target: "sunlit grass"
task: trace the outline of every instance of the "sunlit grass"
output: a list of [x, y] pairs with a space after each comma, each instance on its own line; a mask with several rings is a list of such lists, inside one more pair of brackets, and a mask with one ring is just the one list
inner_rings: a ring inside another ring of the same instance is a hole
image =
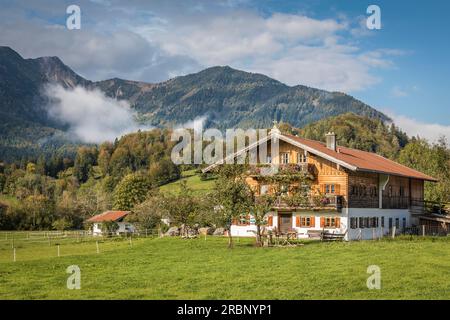
[[189, 170], [183, 172], [180, 180], [173, 182], [167, 184], [160, 187], [160, 191], [167, 192], [178, 193], [180, 189], [180, 185], [181, 181], [186, 181], [188, 187], [191, 188], [194, 194], [204, 194], [212, 190], [214, 186], [215, 180], [212, 179], [208, 180], [201, 180], [200, 174], [196, 173], [195, 170]]
[[[220, 236], [187, 240], [176, 238], [136, 239], [132, 246], [125, 240], [107, 241], [100, 244], [101, 252], [97, 255], [95, 241], [61, 245], [61, 257], [56, 257], [56, 246], [47, 244], [18, 248], [17, 262], [12, 262], [11, 249], [6, 243], [0, 246], [0, 298], [7, 299], [179, 299], [450, 299], [450, 239], [415, 238], [392, 241], [369, 241], [345, 243], [327, 243], [313, 242], [295, 247], [254, 248], [252, 239], [239, 239], [232, 250], [226, 249], [227, 239]], [[66, 268], [74, 263], [81, 268], [81, 290], [67, 290], [66, 285], [67, 277]], [[381, 269], [381, 290], [369, 290], [366, 286], [368, 265], [378, 265]]]

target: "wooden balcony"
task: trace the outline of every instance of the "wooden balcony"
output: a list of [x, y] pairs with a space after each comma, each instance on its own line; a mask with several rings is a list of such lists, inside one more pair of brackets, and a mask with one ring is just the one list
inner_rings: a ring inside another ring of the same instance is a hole
[[271, 175], [291, 175], [302, 174], [313, 177], [314, 175], [314, 165], [309, 163], [299, 163], [297, 164], [280, 164], [276, 167], [273, 167], [269, 164], [253, 166], [247, 171], [247, 175], [255, 177]]
[[301, 204], [296, 204], [291, 201], [285, 197], [282, 196], [278, 197], [274, 205], [274, 209], [294, 209], [317, 210], [335, 210], [339, 212], [342, 210], [343, 204], [343, 196], [337, 195], [327, 195], [321, 197], [313, 196], [309, 197]]
[[408, 209], [410, 205], [410, 198], [408, 197], [394, 196], [383, 196], [382, 199], [382, 208], [385, 209]]

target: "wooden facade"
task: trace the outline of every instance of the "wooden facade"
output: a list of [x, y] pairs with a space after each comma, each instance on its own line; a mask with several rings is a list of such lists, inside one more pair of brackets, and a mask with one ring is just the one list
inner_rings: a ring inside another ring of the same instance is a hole
[[[284, 141], [279, 141], [279, 157], [273, 157], [268, 154], [272, 162], [280, 165], [307, 164], [306, 168], [310, 174], [311, 178], [311, 192], [316, 195], [333, 196], [338, 196], [343, 207], [352, 208], [408, 209], [416, 203], [423, 203], [424, 191], [424, 182], [423, 180], [389, 174], [386, 184], [382, 185], [382, 174], [373, 172], [353, 171], [347, 169], [331, 161], [314, 154], [308, 152], [298, 147]], [[257, 174], [249, 175], [246, 179], [247, 183], [260, 193], [262, 188], [270, 193], [271, 188]], [[268, 150], [270, 150], [270, 141], [269, 146]]]

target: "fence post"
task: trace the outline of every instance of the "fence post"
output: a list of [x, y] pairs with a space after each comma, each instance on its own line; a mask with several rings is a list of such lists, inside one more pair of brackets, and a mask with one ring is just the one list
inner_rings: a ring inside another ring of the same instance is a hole
[[16, 262], [16, 248], [13, 248], [13, 261]]
[[422, 225], [422, 235], [424, 238], [425, 234], [425, 225]]
[[97, 255], [99, 252], [99, 245], [97, 240], [96, 242], [96, 249]]
[[14, 238], [14, 233], [12, 236], [12, 240], [11, 245], [13, 249], [15, 247]]
[[57, 248], [57, 256], [60, 257], [60, 246], [58, 243]]
[[396, 238], [395, 237], [396, 230], [396, 226], [393, 226], [392, 229], [392, 239]]

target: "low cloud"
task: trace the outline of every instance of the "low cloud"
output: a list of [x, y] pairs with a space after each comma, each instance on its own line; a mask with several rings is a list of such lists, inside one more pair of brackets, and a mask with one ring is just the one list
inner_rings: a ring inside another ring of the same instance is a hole
[[394, 113], [390, 111], [384, 111], [393, 121], [396, 125], [403, 130], [410, 136], [418, 136], [426, 139], [431, 142], [436, 142], [439, 138], [443, 136], [450, 142], [450, 126], [443, 125], [435, 123], [428, 123], [417, 120], [403, 115], [399, 115]]
[[45, 88], [45, 92], [51, 101], [48, 107], [48, 112], [51, 117], [69, 126], [68, 133], [78, 140], [88, 143], [100, 143], [106, 141], [111, 141], [127, 133], [136, 131], [139, 129], [148, 129], [138, 124], [130, 107], [128, 102], [123, 100], [119, 101], [108, 97], [98, 90], [88, 90], [82, 87], [76, 87], [72, 89], [66, 89], [59, 85], [50, 85]]
[[194, 129], [194, 131], [198, 132], [202, 132], [204, 127], [204, 125], [208, 118], [206, 115], [204, 115], [202, 116], [196, 117], [195, 119], [191, 120], [179, 125], [175, 126], [175, 129]]

